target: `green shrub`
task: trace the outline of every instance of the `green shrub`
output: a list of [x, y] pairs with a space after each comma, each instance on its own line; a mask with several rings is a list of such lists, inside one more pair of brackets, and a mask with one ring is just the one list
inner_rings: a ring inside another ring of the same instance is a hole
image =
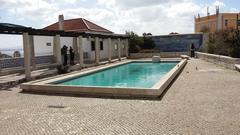
[[223, 55], [234, 57], [240, 57], [239, 54], [240, 56], [240, 31], [238, 30], [230, 29], [229, 29], [222, 31], [218, 31], [212, 34], [209, 34], [209, 40], [207, 44], [207, 52], [210, 53], [214, 54]]
[[129, 37], [129, 52], [132, 53], [137, 53], [141, 50], [140, 45], [141, 47], [143, 43], [143, 39], [140, 37], [135, 33], [131, 31], [126, 31], [126, 35], [130, 36]]
[[240, 47], [234, 47], [236, 48], [232, 48], [230, 52], [230, 56], [236, 58], [240, 58]]

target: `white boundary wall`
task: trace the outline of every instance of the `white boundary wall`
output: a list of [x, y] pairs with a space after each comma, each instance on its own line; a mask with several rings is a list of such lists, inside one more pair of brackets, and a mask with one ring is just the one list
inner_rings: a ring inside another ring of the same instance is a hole
[[233, 58], [228, 56], [218, 55], [206, 53], [196, 52], [196, 57], [200, 59], [206, 60], [206, 61], [216, 64], [226, 67], [226, 68], [235, 69], [235, 64], [240, 64], [240, 58]]

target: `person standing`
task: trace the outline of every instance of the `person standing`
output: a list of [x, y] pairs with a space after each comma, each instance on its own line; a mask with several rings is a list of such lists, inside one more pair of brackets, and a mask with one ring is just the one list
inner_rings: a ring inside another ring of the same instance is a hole
[[69, 50], [70, 58], [70, 65], [74, 65], [74, 52], [72, 47], [71, 46]]
[[195, 46], [193, 42], [191, 45], [191, 50], [190, 48], [191, 54], [192, 59], [194, 56], [195, 58]]
[[63, 65], [66, 66], [67, 64], [67, 58], [68, 60], [67, 54], [67, 50], [68, 48], [65, 44], [61, 49], [61, 53], [63, 57]]

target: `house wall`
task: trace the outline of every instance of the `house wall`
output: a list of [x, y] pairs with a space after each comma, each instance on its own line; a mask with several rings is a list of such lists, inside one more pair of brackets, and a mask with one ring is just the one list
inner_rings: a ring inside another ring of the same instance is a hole
[[215, 64], [223, 66], [230, 69], [235, 69], [235, 64], [240, 64], [240, 58], [233, 58], [228, 56], [218, 55], [206, 53], [197, 52], [195, 53], [197, 58], [202, 59]]
[[[36, 56], [53, 55], [53, 37], [49, 36], [34, 36], [35, 56], [36, 54]], [[87, 38], [83, 38], [83, 51], [85, 54], [86, 52], [88, 57], [85, 57], [84, 60], [94, 61], [95, 59], [95, 51], [92, 51], [91, 46], [91, 40], [90, 40]], [[107, 60], [108, 56], [108, 40], [106, 39], [100, 39], [100, 41], [103, 41], [103, 50], [100, 50], [100, 60]], [[62, 47], [65, 45], [69, 47], [72, 46], [73, 42], [73, 38], [71, 37], [61, 37], [60, 39], [61, 47]], [[113, 52], [112, 53], [113, 57], [118, 56], [118, 51], [114, 49], [114, 44], [112, 48]], [[51, 45], [52, 46], [47, 46], [47, 43], [50, 43]], [[113, 39], [114, 43], [118, 43], [116, 42], [118, 41], [114, 40]], [[75, 51], [77, 51], [76, 49]]]
[[108, 40], [106, 39], [101, 40], [103, 41], [103, 50], [100, 50], [100, 60], [107, 60], [108, 58]]
[[124, 56], [126, 56], [126, 43], [125, 42], [121, 42], [122, 45], [121, 50], [122, 48], [121, 53], [122, 58]]
[[[35, 56], [40, 56], [49, 55], [53, 55], [53, 37], [49, 36], [34, 36], [34, 46]], [[47, 46], [47, 42], [48, 43], [52, 44], [49, 46]]]
[[118, 43], [117, 39], [113, 39], [112, 42], [112, 59], [114, 59], [118, 58]]

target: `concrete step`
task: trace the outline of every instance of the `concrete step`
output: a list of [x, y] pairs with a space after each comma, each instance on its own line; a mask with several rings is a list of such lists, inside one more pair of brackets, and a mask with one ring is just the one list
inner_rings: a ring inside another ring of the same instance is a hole
[[185, 55], [181, 55], [179, 56], [183, 59], [185, 59], [189, 60], [191, 58], [189, 56]]
[[[25, 75], [26, 74], [16, 73], [18, 74], [13, 74], [2, 76], [0, 76], [0, 90], [3, 89], [7, 89], [15, 86], [22, 83], [26, 82]], [[32, 80], [40, 79], [42, 78], [49, 77], [55, 75], [57, 75], [57, 70], [55, 69], [43, 69], [39, 70], [36, 70], [31, 72], [32, 76]]]
[[240, 64], [235, 64], [236, 71], [237, 69], [240, 73]]

